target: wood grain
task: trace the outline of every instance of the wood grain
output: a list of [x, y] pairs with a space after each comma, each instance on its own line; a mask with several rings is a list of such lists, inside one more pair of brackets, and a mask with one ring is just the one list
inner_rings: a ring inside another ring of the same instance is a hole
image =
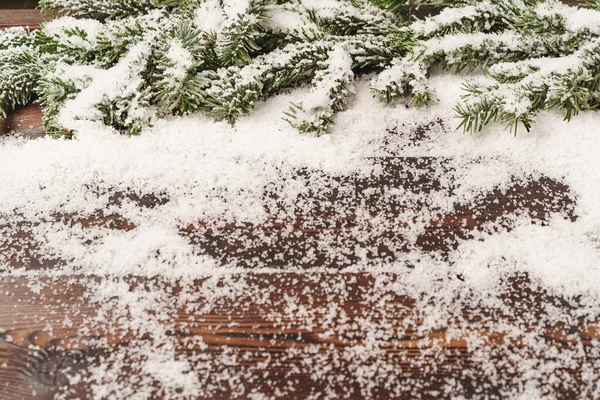
[[52, 13], [42, 12], [38, 10], [22, 10], [0, 9], [0, 29], [16, 26], [20, 26], [27, 27], [31, 29], [39, 29], [41, 23], [52, 18]]
[[[187, 308], [197, 306], [206, 299], [200, 296], [183, 307], [174, 307], [170, 336], [181, 338], [175, 352], [184, 356], [200, 353], [212, 368], [206, 369], [207, 379], [218, 379], [220, 359], [228, 352], [242, 356], [245, 362], [233, 368], [239, 373], [255, 379], [257, 388], [268, 394], [285, 386], [288, 381], [294, 382], [296, 398], [302, 398], [320, 389], [319, 384], [306, 375], [302, 354], [308, 349], [323, 353], [323, 364], [335, 363], [335, 374], [353, 376], [352, 361], [340, 362], [345, 351], [368, 343], [360, 328], [332, 337], [325, 321], [330, 308], [342, 310], [351, 321], [364, 319], [399, 326], [406, 325], [406, 319], [419, 312], [414, 298], [393, 296], [384, 303], [366, 302], [364, 296], [379, 281], [371, 275], [346, 273], [328, 276], [333, 281], [343, 282], [347, 291], [345, 299], [335, 299], [322, 289], [317, 275], [293, 274], [252, 274], [247, 277], [246, 295], [224, 299], [208, 312], [188, 312]], [[1, 398], [52, 399], [58, 387], [68, 382], [68, 376], [96, 365], [111, 353], [133, 345], [144, 347], [144, 341], [112, 324], [111, 316], [106, 314], [93, 326], [81, 326], [82, 322], [95, 316], [94, 304], [87, 303], [84, 293], [94, 278], [72, 276], [55, 279], [43, 278], [36, 282], [42, 291], [31, 291], [31, 278], [16, 278], [0, 283], [0, 325], [3, 331], [0, 341], [0, 362], [7, 365], [0, 373], [5, 377]], [[404, 379], [410, 379], [422, 392], [423, 398], [436, 398], [435, 391], [446, 379], [457, 379], [467, 385], [466, 397], [482, 392], [494, 397], [502, 390], [503, 383], [491, 382], [470, 353], [468, 340], [455, 337], [445, 329], [423, 334], [418, 334], [420, 321], [402, 335], [380, 341], [381, 351], [377, 357]], [[535, 321], [548, 303], [562, 307], [559, 300], [541, 291], [532, 291], [525, 280], [514, 280], [506, 295], [505, 303], [515, 309], [514, 315], [488, 309], [463, 309], [470, 328], [469, 334], [478, 335], [492, 355], [492, 361], [500, 371], [506, 373], [510, 366], [501, 362], [506, 350], [532, 352], [526, 344], [494, 327], [521, 319]], [[579, 346], [593, 354], [593, 340], [598, 339], [598, 324], [580, 321], [572, 325], [559, 324], [537, 327], [543, 333], [538, 340], [556, 348], [559, 353], [573, 351]], [[316, 323], [311, 327], [301, 324], [284, 310], [286, 296], [296, 298], [302, 291]], [[278, 288], [271, 292], [272, 303], [258, 303], [252, 294], [268, 288]], [[181, 288], [163, 282], [160, 286], [155, 280], [151, 290], [171, 291], [175, 297]], [[90, 395], [84, 381], [71, 386], [73, 397]], [[233, 389], [225, 387], [206, 398], [230, 398]], [[549, 362], [556, 356], [549, 354], [530, 354], [537, 362]], [[375, 387], [373, 398], [388, 398], [389, 393], [382, 387]], [[568, 371], [569, 376], [579, 380], [583, 370]], [[201, 339], [202, 346], [189, 346], [190, 338]], [[409, 387], [398, 398], [414, 398]], [[124, 278], [132, 287], [139, 283], [139, 278]], [[555, 393], [573, 397], [574, 392], [562, 392], [558, 384]], [[294, 358], [289, 357], [289, 349], [296, 349], [299, 354]], [[94, 338], [103, 334], [109, 339], [102, 343]], [[364, 398], [358, 392], [348, 398]], [[271, 362], [263, 364], [267, 353]], [[270, 380], [260, 379], [267, 372]], [[349, 390], [343, 384], [338, 390]], [[377, 360], [365, 360], [365, 365]]]
[[37, 104], [30, 104], [30, 105], [18, 107], [13, 113], [10, 113], [6, 119], [0, 121], [0, 135], [7, 134], [16, 134], [33, 139], [45, 136], [45, 132], [42, 126], [42, 112]]

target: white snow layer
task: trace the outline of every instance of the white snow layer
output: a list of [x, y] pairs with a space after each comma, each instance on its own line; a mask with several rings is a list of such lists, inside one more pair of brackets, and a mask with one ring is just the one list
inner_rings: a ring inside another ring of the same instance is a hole
[[[600, 293], [600, 113], [584, 112], [568, 124], [557, 113], [543, 113], [529, 134], [522, 129], [516, 137], [498, 125], [472, 135], [456, 131], [452, 108], [458, 99], [464, 77], [441, 73], [430, 80], [440, 100], [436, 106], [418, 110], [399, 105], [385, 106], [368, 90], [368, 80], [358, 81], [353, 105], [337, 116], [333, 133], [317, 138], [300, 135], [279, 117], [305, 88], [282, 94], [257, 105], [256, 111], [233, 126], [198, 115], [163, 119], [139, 136], [128, 138], [83, 122], [75, 112], [105, 96], [114, 96], [125, 89], [118, 84], [125, 77], [108, 71], [80, 94], [61, 123], [80, 132], [76, 140], [26, 140], [15, 137], [0, 138], [0, 188], [0, 214], [6, 219], [44, 221], [31, 228], [43, 254], [63, 262], [55, 268], [43, 271], [43, 275], [88, 275], [109, 277], [90, 289], [93, 298], [114, 312], [123, 311], [140, 336], [146, 332], [162, 345], [139, 344], [141, 354], [137, 359], [148, 382], [160, 384], [167, 397], [183, 398], [214, 393], [216, 382], [199, 382], [203, 375], [190, 374], [190, 365], [173, 354], [174, 340], [166, 334], [170, 303], [157, 292], [136, 291], [115, 278], [133, 275], [178, 279], [238, 276], [229, 284], [201, 287], [185, 286], [179, 301], [197, 292], [209, 299], [245, 294], [244, 271], [236, 265], [221, 265], [209, 256], [200, 255], [179, 229], [195, 223], [260, 223], [269, 217], [265, 208], [264, 188], [296, 169], [317, 169], [333, 176], [353, 174], [364, 176], [374, 173], [366, 158], [380, 156], [449, 158], [452, 168], [446, 177], [456, 189], [450, 194], [397, 193], [408, 198], [421, 195], [441, 213], [452, 211], [455, 204], [465, 204], [496, 187], [507, 188], [511, 181], [543, 175], [567, 184], [576, 200], [576, 221], [565, 220], [563, 215], [555, 215], [543, 226], [524, 218], [515, 218], [513, 231], [480, 232], [475, 240], [465, 240], [445, 259], [416, 250], [376, 267], [359, 263], [348, 270], [397, 274], [405, 290], [449, 299], [471, 290], [481, 302], [498, 298], [502, 279], [512, 273], [526, 273], [546, 291], [569, 298], [584, 296], [591, 305]], [[90, 216], [99, 210], [118, 214], [135, 226], [128, 230], [93, 227], [68, 226], [52, 218], [55, 214]], [[106, 398], [112, 389], [128, 394], [126, 384], [114, 377], [124, 355], [116, 355], [105, 364], [90, 371], [97, 398]], [[169, 200], [150, 209], [125, 199], [120, 205], [109, 205], [109, 196], [118, 191], [160, 195]], [[290, 216], [303, 206], [293, 203], [303, 188], [301, 183], [285, 182], [277, 193]], [[435, 329], [448, 314], [423, 300], [423, 329]], [[427, 138], [414, 142], [408, 133], [416, 126], [426, 125], [441, 117], [445, 126], [431, 129]], [[39, 276], [39, 271], [13, 270], [9, 265], [10, 253], [0, 256], [2, 276]], [[350, 347], [347, 356], [360, 366], [361, 355], [379, 355], [377, 346], [368, 348]], [[382, 357], [377, 372], [357, 371], [355, 379], [364, 374], [364, 393], [386, 367]], [[537, 396], [538, 386], [525, 386], [505, 395]], [[310, 311], [288, 309], [291, 318], [303, 318], [308, 327]], [[137, 57], [146, 56], [142, 46], [123, 62], [135, 66]], [[460, 285], [439, 282], [458, 273], [464, 277]], [[406, 236], [423, 231], [422, 223], [406, 226]], [[300, 271], [292, 265], [275, 271], [267, 267], [263, 270], [281, 274]], [[226, 377], [227, 368], [219, 376], [242, 387], [241, 377]], [[387, 128], [398, 130], [392, 140], [386, 132]], [[328, 179], [319, 188], [329, 190], [332, 181]], [[136, 398], [148, 398], [149, 393], [136, 392]], [[173, 46], [171, 57], [182, 58]], [[336, 272], [319, 269], [324, 277]], [[378, 342], [375, 333], [368, 345]], [[332, 283], [321, 277], [324, 287]]]

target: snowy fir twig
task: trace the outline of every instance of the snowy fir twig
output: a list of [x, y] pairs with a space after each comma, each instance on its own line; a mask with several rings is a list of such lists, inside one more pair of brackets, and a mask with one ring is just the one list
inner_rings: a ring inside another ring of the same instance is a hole
[[138, 134], [162, 116], [201, 112], [232, 123], [253, 110], [256, 103], [288, 88], [311, 83], [313, 88], [306, 98], [291, 105], [283, 118], [302, 132], [319, 135], [329, 132], [334, 123], [336, 113], [348, 106], [355, 77], [366, 73], [375, 74], [371, 85], [374, 93], [389, 102], [409, 97], [415, 107], [430, 104], [436, 97], [427, 80], [432, 67], [439, 66], [458, 72], [480, 71], [486, 76], [464, 83], [465, 94], [455, 110], [463, 129], [476, 132], [495, 120], [507, 124], [515, 133], [521, 124], [529, 130], [540, 110], [563, 110], [566, 120], [597, 105], [600, 65], [596, 51], [600, 33], [600, 13], [597, 1], [587, 1], [588, 8], [569, 7], [555, 0], [467, 0], [442, 3], [440, 14], [420, 20], [406, 19], [406, 10], [418, 7], [422, 2], [406, 0], [333, 0], [326, 2], [301, 0], [42, 0], [39, 6], [62, 14], [32, 33], [18, 27], [0, 33], [0, 117], [37, 96], [43, 108], [45, 130], [55, 137], [74, 137], [84, 121], [101, 123], [121, 133]]

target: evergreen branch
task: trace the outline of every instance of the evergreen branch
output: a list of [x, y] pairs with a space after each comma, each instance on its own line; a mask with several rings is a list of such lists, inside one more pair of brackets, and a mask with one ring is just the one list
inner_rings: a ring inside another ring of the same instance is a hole
[[534, 121], [535, 113], [532, 109], [534, 105], [532, 100], [526, 95], [535, 92], [519, 91], [518, 88], [513, 92], [514, 96], [508, 96], [503, 91], [506, 87], [493, 83], [489, 84], [471, 81], [464, 84], [462, 89], [467, 93], [461, 97], [463, 101], [455, 106], [456, 116], [462, 120], [458, 127], [466, 132], [474, 133], [480, 131], [491, 122], [498, 121], [504, 123], [516, 136], [519, 124], [523, 124], [528, 132]]
[[96, 60], [106, 67], [110, 67], [124, 55], [130, 48], [150, 35], [158, 35], [157, 27], [163, 25], [166, 17], [161, 11], [153, 11], [139, 16], [129, 16], [116, 21], [109, 21], [105, 23], [103, 29], [98, 33], [94, 50]]
[[31, 47], [22, 46], [17, 48], [12, 48], [0, 50], [0, 118], [6, 118], [8, 112], [13, 110], [18, 105], [25, 105], [31, 100], [36, 85], [40, 75], [37, 52]]
[[395, 13], [399, 12], [413, 3], [416, 3], [409, 0], [372, 0], [374, 5], [381, 8]]
[[82, 90], [89, 85], [92, 79], [88, 72], [81, 69], [77, 71], [67, 65], [59, 63], [51, 68], [46, 66], [35, 90], [39, 97], [39, 101], [41, 105], [43, 113], [43, 127], [47, 134], [55, 138], [64, 137], [72, 138], [72, 132], [62, 126], [59, 122], [59, 111], [65, 102], [74, 98]]
[[4, 30], [0, 31], [0, 51], [3, 50], [25, 46], [33, 46], [33, 37], [28, 30], [21, 27], [11, 27]]
[[[461, 127], [468, 131], [481, 128], [492, 120], [483, 118], [491, 113], [499, 120], [508, 124], [516, 134], [518, 123], [522, 123], [528, 131], [535, 120], [535, 115], [541, 110], [563, 110], [567, 121], [580, 112], [591, 108], [590, 104], [597, 101], [597, 93], [600, 88], [600, 39], [596, 39], [573, 55], [568, 65], [557, 64], [548, 59], [532, 60], [495, 66], [491, 71], [492, 76], [512, 83], [495, 83], [485, 86], [473, 83], [465, 86], [466, 93], [463, 97], [463, 104], [459, 104], [455, 110], [458, 117], [462, 119]], [[510, 71], [524, 71], [524, 66], [529, 69], [520, 75]], [[506, 76], [513, 77], [508, 80]]]
[[371, 5], [368, 1], [362, 0], [356, 0], [351, 2], [342, 2], [334, 7], [327, 7], [317, 10], [313, 10], [313, 18], [315, 23], [326, 33], [339, 36], [347, 36], [361, 34], [374, 34], [381, 35], [395, 32], [399, 27], [398, 22], [394, 15]]
[[77, 19], [70, 17], [63, 17], [43, 24], [41, 29], [34, 32], [33, 36], [34, 40], [34, 46], [42, 53], [61, 58], [67, 58], [73, 61], [84, 61], [93, 59], [93, 50], [96, 45], [96, 33], [102, 29], [102, 24], [95, 20]]
[[385, 97], [387, 103], [391, 102], [393, 98], [406, 95], [411, 95], [413, 104], [418, 107], [426, 105], [432, 102], [435, 98], [435, 94], [428, 84], [427, 73], [428, 65], [403, 58], [405, 59], [395, 59], [389, 68], [387, 68], [374, 79], [371, 84], [371, 89], [375, 92]]
[[[57, 136], [71, 136], [61, 125], [77, 130], [78, 119], [62, 111], [65, 107], [75, 111], [74, 101], [88, 83], [104, 94], [99, 82], [73, 79], [49, 73], [63, 65], [65, 71], [81, 68], [104, 76], [103, 68], [119, 71], [124, 81], [86, 107], [86, 114], [78, 118], [102, 122], [122, 132], [135, 135], [165, 113], [177, 114], [200, 110], [232, 123], [253, 110], [255, 103], [284, 88], [310, 81], [314, 87], [309, 97], [292, 105], [287, 114], [289, 122], [301, 131], [321, 135], [330, 129], [336, 112], [345, 107], [355, 72], [384, 68], [372, 82], [372, 89], [389, 101], [408, 94], [416, 107], [430, 103], [435, 97], [427, 79], [429, 67], [436, 65], [459, 72], [483, 68], [492, 80], [465, 84], [465, 96], [455, 109], [466, 131], [477, 131], [493, 121], [503, 122], [516, 132], [518, 124], [530, 128], [540, 110], [563, 109], [567, 121], [582, 111], [596, 107], [600, 99], [599, 14], [594, 10], [575, 9], [552, 0], [460, 0], [446, 3], [440, 15], [403, 27], [398, 12], [422, 4], [417, 0], [338, 0], [334, 5], [296, 0], [41, 0], [40, 6], [73, 15], [100, 17], [104, 22], [64, 17], [43, 25], [41, 30], [31, 34], [19, 28], [0, 32], [0, 51], [13, 56], [2, 61], [6, 66], [0, 74], [1, 115], [39, 93], [45, 112], [44, 127]], [[589, 0], [586, 5], [596, 7], [599, 1]]]
[[299, 82], [306, 78], [311, 77], [319, 67], [320, 63], [326, 60], [330, 44], [325, 42], [310, 42], [306, 43], [293, 43], [265, 55], [255, 58], [252, 63], [242, 68], [236, 67], [231, 67], [217, 71], [218, 76], [207, 90], [207, 104], [209, 113], [221, 119], [226, 119], [233, 124], [240, 116], [248, 114], [254, 107], [256, 101], [273, 92]]
[[584, 0], [583, 3], [584, 6], [592, 9], [600, 11], [600, 0]]
[[245, 12], [237, 15], [234, 20], [227, 25], [217, 43], [217, 52], [223, 65], [228, 66], [240, 66], [249, 63], [252, 59], [251, 54], [261, 50], [256, 41], [264, 35], [263, 25], [270, 17], [270, 7], [273, 3], [273, 0], [250, 0], [248, 7]]
[[132, 15], [138, 15], [157, 7], [153, 0], [40, 0], [39, 5], [40, 9], [49, 10], [75, 16], [103, 15], [115, 17], [122, 17]]
[[203, 56], [207, 50], [201, 32], [184, 23], [179, 23], [164, 37], [159, 41], [165, 45], [157, 52], [157, 60], [153, 78], [156, 82], [153, 89], [156, 93], [155, 100], [163, 111], [185, 113], [196, 110], [203, 104], [205, 96], [204, 90], [209, 86], [212, 73], [207, 71]]
[[380, 68], [390, 64], [396, 58], [402, 58], [413, 48], [416, 42], [413, 40], [411, 31], [399, 31], [392, 35], [377, 35], [365, 34], [352, 36], [345, 41], [347, 48], [353, 59], [353, 64], [355, 68]]
[[510, 1], [500, 2], [492, 0], [485, 0], [471, 5], [471, 4], [460, 7], [447, 8], [441, 11], [438, 15], [413, 23], [411, 27], [417, 37], [425, 39], [453, 34], [464, 33], [473, 33], [480, 32], [487, 33], [500, 31], [510, 25], [511, 20], [511, 16], [518, 12], [518, 7], [510, 7]]
[[303, 100], [301, 104], [292, 103], [284, 119], [301, 132], [308, 133], [318, 136], [328, 132], [333, 124], [333, 117], [335, 113], [344, 109], [349, 95], [352, 91], [351, 85], [354, 75], [352, 71], [352, 59], [343, 46], [336, 46], [328, 55], [328, 62], [320, 62], [321, 69], [317, 71], [313, 80], [313, 89], [308, 99]]
[[569, 12], [570, 8], [562, 3], [551, 1], [546, 1], [534, 7], [525, 9], [515, 21], [513, 26], [524, 31], [542, 35], [555, 34], [563, 34], [567, 31], [565, 14]]

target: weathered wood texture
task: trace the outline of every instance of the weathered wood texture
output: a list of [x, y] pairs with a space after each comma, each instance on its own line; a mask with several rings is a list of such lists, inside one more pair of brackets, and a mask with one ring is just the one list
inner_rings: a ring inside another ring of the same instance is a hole
[[42, 22], [48, 20], [51, 16], [50, 14], [41, 12], [38, 10], [14, 10], [0, 9], [0, 29], [15, 26], [19, 26], [28, 27], [32, 29], [37, 29]]
[[45, 134], [42, 124], [42, 113], [38, 105], [34, 104], [31, 104], [26, 106], [20, 106], [4, 120], [0, 120], [0, 135], [13, 133], [32, 138], [43, 137]]
[[[302, 351], [312, 347], [323, 354], [325, 364], [330, 357], [332, 363], [353, 346], [366, 343], [361, 332], [346, 332], [344, 336], [333, 337], [326, 335], [326, 328], [320, 326], [327, 318], [331, 307], [340, 306], [350, 320], [374, 318], [399, 327], [417, 305], [412, 298], [395, 296], [384, 306], [366, 306], [363, 294], [377, 283], [369, 274], [343, 274], [329, 277], [344, 283], [349, 295], [343, 300], [332, 301], [320, 288], [320, 281], [313, 276], [289, 274], [256, 274], [249, 278], [248, 293], [273, 287], [278, 288], [274, 295], [280, 299], [267, 305], [255, 302], [256, 298], [240, 296], [235, 299], [226, 299], [210, 312], [188, 313], [184, 307], [173, 310], [175, 323], [170, 329], [173, 336], [182, 338], [175, 352], [184, 356], [194, 350], [185, 341], [196, 336], [202, 338], [204, 360], [216, 365], [222, 363], [221, 357], [232, 349], [243, 354], [245, 362], [232, 370], [244, 374], [255, 368], [256, 387], [268, 394], [292, 382], [296, 389], [294, 398], [303, 398], [318, 386], [302, 370]], [[0, 341], [0, 359], [5, 365], [0, 371], [3, 381], [0, 390], [2, 399], [51, 399], [61, 385], [68, 385], [68, 374], [99, 364], [111, 349], [143, 344], [134, 340], [130, 332], [115, 330], [108, 315], [97, 321], [89, 336], [82, 336], [78, 330], [83, 321], [96, 315], [83, 296], [86, 286], [93, 278], [68, 277], [55, 279], [41, 278], [46, 285], [40, 293], [28, 289], [32, 282], [24, 278], [10, 279], [0, 283], [0, 324], [3, 328]], [[484, 393], [496, 398], [503, 386], [489, 379], [488, 372], [480, 369], [474, 355], [470, 353], [467, 340], [454, 337], [442, 330], [423, 335], [418, 333], [419, 321], [401, 336], [387, 338], [377, 358], [383, 359], [397, 371], [396, 379], [411, 380], [422, 389], [422, 398], [439, 398], [435, 391], [445, 379], [455, 379], [471, 387], [466, 394]], [[474, 330], [498, 360], [500, 373], [509, 373], [512, 364], [501, 364], [505, 349], [527, 352], [527, 345], [501, 331], [485, 328], [496, 323], [510, 323], [525, 316], [533, 323], [546, 304], [561, 304], [544, 293], [530, 293], [523, 282], [515, 281], [506, 298], [506, 303], [516, 311], [512, 315], [464, 309]], [[584, 350], [593, 348], [593, 340], [600, 339], [598, 323], [582, 323], [578, 325], [550, 325], [543, 328], [539, 341], [560, 353], [575, 349], [582, 343]], [[285, 312], [285, 295], [297, 295], [304, 291], [314, 317], [314, 328], [299, 324]], [[82, 382], [71, 384], [72, 398], [87, 398], [90, 389]], [[335, 361], [336, 372], [352, 376], [351, 363]], [[555, 393], [564, 398], [577, 398], [577, 393], [570, 391], [562, 392], [558, 381]], [[551, 362], [558, 355], [550, 353], [535, 355], [542, 362]], [[93, 336], [103, 336], [108, 339], [101, 348], [94, 344]], [[376, 387], [373, 398], [389, 398], [385, 390]], [[231, 391], [224, 390], [212, 398], [229, 398]], [[297, 358], [289, 358], [286, 350], [295, 348], [298, 352]], [[568, 376], [577, 379], [582, 371], [570, 370]], [[348, 387], [339, 387], [340, 394], [347, 394]], [[408, 389], [404, 398], [414, 398]], [[357, 393], [349, 397], [356, 399], [364, 397]], [[266, 373], [270, 376], [267, 381], [259, 377]], [[376, 363], [375, 359], [368, 359], [364, 364]], [[262, 366], [266, 356], [272, 361]], [[173, 288], [174, 297], [178, 288]]]
[[[354, 364], [342, 360], [342, 354], [352, 346], [368, 343], [365, 331], [348, 332], [334, 336], [327, 335], [327, 313], [333, 306], [342, 310], [350, 321], [375, 321], [401, 327], [410, 316], [419, 315], [415, 299], [390, 294], [385, 302], [366, 301], [365, 293], [380, 282], [367, 273], [332, 273], [327, 279], [339, 282], [349, 291], [345, 299], [332, 299], [322, 291], [319, 278], [310, 274], [255, 274], [249, 274], [245, 293], [255, 293], [275, 288], [267, 304], [250, 297], [227, 298], [203, 312], [201, 295], [188, 307], [173, 306], [169, 335], [179, 339], [175, 352], [185, 358], [193, 351], [201, 354], [198, 368], [205, 363], [253, 378], [257, 389], [269, 394], [292, 383], [296, 389], [294, 398], [304, 398], [320, 388], [305, 370], [302, 349], [322, 354], [323, 365], [331, 364], [338, 374], [353, 377]], [[69, 398], [87, 398], [91, 391], [85, 380], [71, 383], [67, 377], [75, 371], [85, 371], [100, 364], [117, 349], [141, 347], [150, 339], [126, 331], [108, 315], [98, 316], [97, 306], [85, 295], [97, 278], [77, 276], [29, 278], [17, 277], [0, 280], [0, 399], [50, 399], [69, 388]], [[254, 267], [258, 264], [276, 267], [290, 263], [306, 268], [321, 266], [326, 257], [316, 248], [312, 258], [306, 258], [306, 250], [314, 247], [316, 238], [328, 234], [341, 250], [357, 245], [357, 229], [370, 260], [389, 260], [398, 251], [411, 250], [392, 225], [377, 230], [359, 224], [354, 213], [357, 204], [366, 205], [372, 214], [391, 217], [404, 211], [405, 204], [394, 204], [385, 195], [385, 189], [400, 187], [412, 191], [452, 191], [438, 180], [444, 173], [443, 160], [416, 158], [391, 158], [372, 161], [382, 165], [382, 174], [369, 180], [344, 177], [335, 193], [305, 193], [302, 201], [314, 201], [310, 211], [290, 221], [269, 220], [260, 225], [208, 227], [204, 222], [181, 227], [181, 234], [202, 251], [222, 262]], [[422, 321], [416, 321], [403, 336], [388, 337], [379, 356], [399, 379], [412, 380], [423, 398], [440, 398], [439, 384], [453, 378], [469, 389], [463, 395], [498, 397], [510, 380], [491, 380], [471, 351], [467, 340], [451, 336], [445, 328], [422, 336], [417, 331]], [[457, 205], [455, 214], [434, 216], [415, 246], [421, 249], [452, 250], [459, 239], [466, 239], [488, 222], [523, 214], [540, 224], [556, 212], [575, 220], [573, 201], [568, 186], [544, 177], [536, 181], [517, 184], [505, 191], [493, 191], [469, 204]], [[459, 309], [465, 324], [482, 338], [501, 377], [514, 375], [517, 366], [504, 362], [507, 349], [525, 354], [530, 350], [525, 343], [496, 328], [519, 318], [534, 325], [548, 305], [569, 313], [569, 305], [528, 283], [527, 277], [515, 276], [508, 284], [502, 304], [513, 312], [485, 309]], [[548, 354], [530, 354], [537, 363], [552, 362], [563, 352], [579, 350], [587, 355], [600, 335], [598, 324], [576, 317], [568, 324], [536, 326], [538, 342], [547, 345]], [[43, 260], [36, 252], [36, 244], [27, 227], [40, 221], [23, 221], [12, 245], [22, 248], [24, 256], [10, 260], [12, 266], [49, 272], [61, 260]], [[40, 108], [33, 105], [20, 108], [0, 125], [1, 133], [15, 132], [33, 138], [42, 136]], [[56, 215], [56, 220], [71, 226], [105, 226], [128, 231], [136, 226], [115, 214], [107, 215], [100, 209], [95, 216]], [[0, 26], [22, 25], [37, 26], [43, 18], [39, 13], [0, 10]], [[296, 296], [314, 316], [314, 325], [300, 324], [285, 311], [285, 297]], [[144, 286], [176, 296], [180, 288], [169, 282], [129, 277], [124, 280], [133, 286]], [[146, 208], [167, 200], [151, 194], [141, 196], [116, 192], [110, 201], [116, 204], [126, 196]], [[571, 387], [565, 389], [558, 383], [548, 391], [562, 398], [576, 398], [582, 395]], [[232, 349], [244, 357], [245, 363], [232, 368], [221, 364]], [[391, 395], [383, 382], [376, 382], [372, 398], [387, 399]], [[571, 367], [564, 376], [576, 382], [591, 371]], [[356, 261], [354, 252], [326, 266], [341, 268]], [[223, 387], [208, 398], [232, 398], [234, 388]], [[135, 360], [126, 360], [122, 374], [135, 374]], [[204, 347], [190, 348], [189, 340], [201, 337]], [[347, 380], [336, 387], [340, 394], [348, 393]], [[298, 176], [308, 179], [317, 172], [298, 171]], [[408, 389], [399, 396], [408, 399], [416, 395]], [[364, 398], [359, 391], [353, 391], [349, 398]], [[292, 349], [299, 349], [296, 358], [288, 356]], [[427, 205], [412, 204], [413, 212]], [[214, 378], [214, 371], [208, 371], [205, 379]], [[410, 174], [417, 168], [422, 174]], [[265, 359], [276, 360], [265, 365]], [[378, 361], [369, 359], [364, 365]]]

